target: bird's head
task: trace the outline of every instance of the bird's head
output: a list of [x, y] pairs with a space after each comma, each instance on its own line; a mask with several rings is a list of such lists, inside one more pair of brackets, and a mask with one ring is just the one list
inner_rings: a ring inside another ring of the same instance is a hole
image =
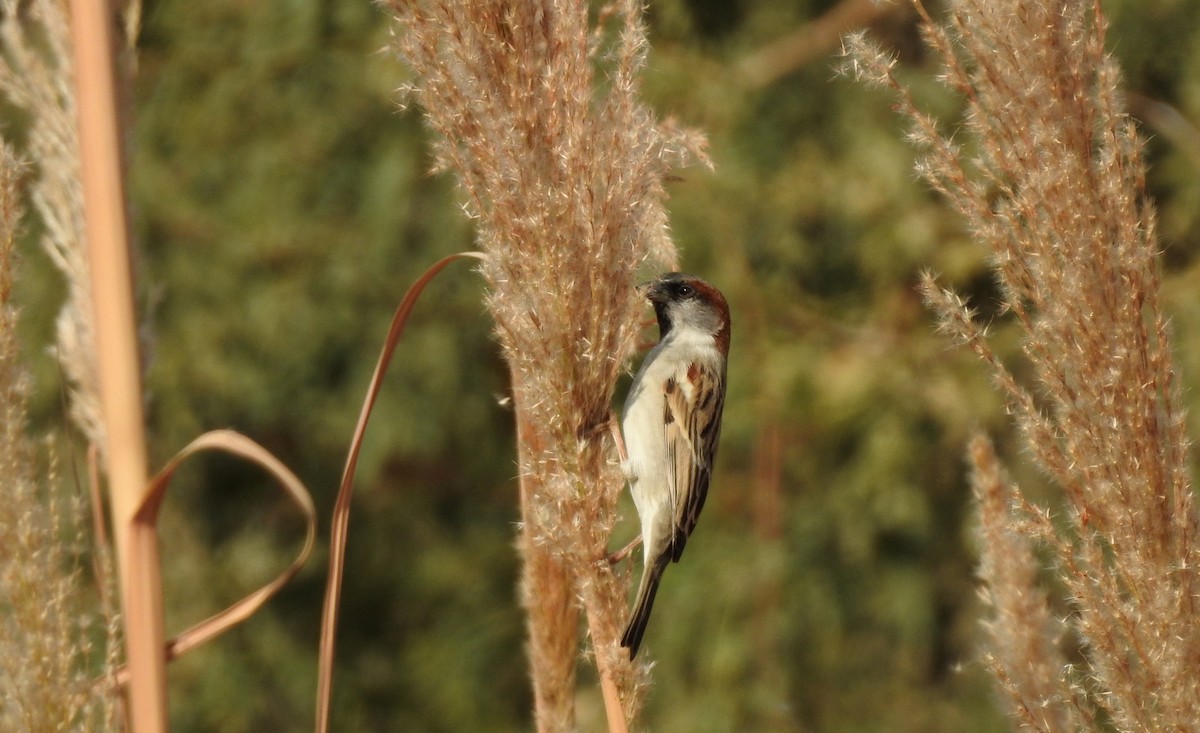
[[675, 330], [694, 330], [713, 336], [723, 353], [727, 353], [730, 333], [730, 317], [727, 301], [721, 292], [700, 278], [679, 272], [670, 272], [640, 286], [639, 291], [653, 304], [660, 329], [660, 338], [666, 338], [669, 333]]

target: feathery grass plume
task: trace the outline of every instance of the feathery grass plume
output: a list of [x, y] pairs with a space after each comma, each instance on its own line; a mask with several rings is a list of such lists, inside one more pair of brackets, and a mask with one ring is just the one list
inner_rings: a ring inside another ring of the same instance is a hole
[[606, 426], [616, 380], [633, 349], [643, 306], [632, 289], [640, 267], [674, 268], [676, 254], [667, 231], [662, 180], [672, 167], [702, 153], [699, 138], [660, 124], [638, 98], [637, 77], [645, 61], [646, 43], [639, 2], [628, 0], [603, 7], [593, 29], [585, 0], [502, 1], [396, 0], [387, 4], [396, 18], [395, 48], [417, 76], [413, 92], [434, 132], [437, 166], [457, 174], [481, 247], [490, 257], [481, 268], [489, 287], [488, 305], [511, 372], [517, 414], [522, 520], [519, 547], [524, 559], [521, 595], [529, 617], [529, 647], [539, 730], [573, 729], [579, 607], [586, 612], [601, 677], [617, 683], [626, 715], [636, 712], [645, 676], [615, 644], [626, 611], [628, 578], [614, 575], [604, 558], [622, 482], [613, 464]]
[[0, 91], [31, 117], [24, 155], [36, 165], [37, 173], [31, 184], [31, 203], [45, 226], [41, 245], [67, 280], [67, 296], [57, 319], [57, 357], [71, 388], [70, 414], [88, 442], [104, 453], [106, 444], [97, 389], [91, 291], [86, 260], [83, 213], [69, 27], [65, 4], [54, 0], [0, 0]]
[[1015, 504], [1018, 495], [1002, 472], [991, 442], [979, 434], [970, 443], [968, 456], [973, 469], [971, 481], [978, 508], [981, 544], [979, 575], [984, 581], [980, 596], [992, 612], [992, 619], [984, 623], [989, 645], [984, 660], [995, 675], [1019, 721], [1028, 729], [1040, 731], [1079, 731], [1079, 718], [1089, 718], [1076, 697], [1064, 698], [1071, 685], [1062, 678], [1069, 668], [1060, 645], [1066, 631], [1065, 624], [1053, 614], [1047, 592], [1038, 585], [1039, 564], [1031, 538], [1034, 531], [1024, 526], [1027, 521], [1022, 507]]
[[[1154, 207], [1146, 199], [1141, 140], [1119, 97], [1119, 70], [1104, 50], [1105, 20], [1097, 3], [1074, 0], [951, 0], [946, 25], [935, 24], [917, 2], [928, 44], [945, 61], [944, 81], [967, 99], [963, 127], [975, 140], [970, 155], [939, 133], [931, 118], [919, 112], [892, 72], [893, 61], [859, 36], [848, 39], [850, 66], [859, 77], [898, 90], [901, 109], [912, 123], [910, 137], [925, 154], [918, 169], [964, 218], [970, 232], [990, 255], [1004, 303], [1024, 332], [1023, 351], [1034, 377], [1032, 385], [1017, 380], [995, 354], [963, 303], [926, 278], [925, 295], [947, 330], [985, 359], [1003, 391], [1030, 456], [1063, 489], [1063, 521], [1051, 524], [1044, 509], [1010, 514], [1004, 533], [985, 526], [985, 582], [992, 599], [1019, 598], [1031, 581], [1023, 572], [994, 563], [1013, 534], [1048, 546], [1074, 612], [1066, 623], [1084, 648], [1086, 668], [1066, 668], [1049, 643], [1029, 643], [1046, 632], [1042, 613], [998, 611], [990, 622], [991, 657], [1021, 725], [1038, 730], [1102, 729], [1086, 712], [1093, 708], [1117, 730], [1193, 730], [1200, 717], [1200, 625], [1196, 607], [1200, 584], [1188, 440], [1159, 292], [1160, 279]], [[973, 452], [978, 480], [989, 483], [991, 457]], [[1034, 719], [1022, 713], [1048, 701], [1054, 712]], [[1057, 691], [1040, 685], [1057, 678]], [[1014, 486], [1013, 502], [1026, 503]]]
[[17, 331], [18, 312], [11, 299], [15, 262], [14, 241], [21, 212], [17, 190], [22, 168], [12, 150], [0, 141], [0, 478], [0, 638], [0, 730], [19, 732], [114, 730], [112, 699], [94, 684], [88, 665], [92, 649], [88, 639], [90, 618], [85, 612], [77, 554], [82, 548], [83, 509], [80, 501], [65, 501], [54, 488], [60, 482], [53, 465], [44, 472], [37, 467], [37, 451], [26, 433], [26, 394], [29, 380], [21, 365]]

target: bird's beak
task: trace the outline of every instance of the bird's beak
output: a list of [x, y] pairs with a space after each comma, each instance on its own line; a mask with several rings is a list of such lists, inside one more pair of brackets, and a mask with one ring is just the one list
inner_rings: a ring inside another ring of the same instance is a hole
[[635, 290], [642, 298], [650, 299], [656, 281], [647, 281], [636, 286]]

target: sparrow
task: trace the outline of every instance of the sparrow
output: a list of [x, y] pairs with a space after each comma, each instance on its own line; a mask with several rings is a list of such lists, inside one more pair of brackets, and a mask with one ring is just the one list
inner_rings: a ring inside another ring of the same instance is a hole
[[641, 524], [644, 565], [635, 603], [621, 641], [633, 660], [639, 650], [664, 569], [670, 561], [678, 561], [696, 524], [708, 491], [720, 430], [726, 386], [726, 369], [730, 335], [730, 316], [726, 299], [717, 289], [697, 277], [672, 271], [638, 288], [654, 306], [661, 340], [649, 353], [634, 378], [624, 408], [622, 429], [626, 452], [622, 463]]

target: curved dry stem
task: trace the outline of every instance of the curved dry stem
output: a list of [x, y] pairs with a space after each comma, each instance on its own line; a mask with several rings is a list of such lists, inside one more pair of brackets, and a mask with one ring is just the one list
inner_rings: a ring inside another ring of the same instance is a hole
[[378, 361], [364, 400], [348, 453], [333, 512], [330, 545], [329, 573], [323, 607], [320, 641], [316, 714], [316, 730], [321, 733], [328, 730], [337, 624], [345, 556], [353, 481], [366, 428], [382, 385], [382, 381], [406, 326], [410, 314], [426, 285], [450, 263], [467, 258], [486, 260], [486, 255], [478, 252], [460, 252], [443, 258], [426, 270], [409, 289], [395, 312]]
[[[169, 641], [165, 646], [165, 659], [169, 661], [219, 636], [254, 614], [300, 570], [315, 544], [317, 515], [310, 493], [292, 471], [268, 451], [246, 436], [230, 430], [216, 430], [204, 434], [194, 440], [173, 457], [162, 471], [152, 479], [135, 516], [135, 521], [155, 533], [158, 513], [175, 472], [186, 459], [201, 451], [221, 451], [243, 458], [265, 469], [278, 483], [288, 497], [303, 513], [306, 523], [305, 543], [293, 562], [271, 581], [219, 612], [196, 624]], [[131, 676], [126, 664], [117, 668], [111, 678], [116, 684], [126, 684]]]

